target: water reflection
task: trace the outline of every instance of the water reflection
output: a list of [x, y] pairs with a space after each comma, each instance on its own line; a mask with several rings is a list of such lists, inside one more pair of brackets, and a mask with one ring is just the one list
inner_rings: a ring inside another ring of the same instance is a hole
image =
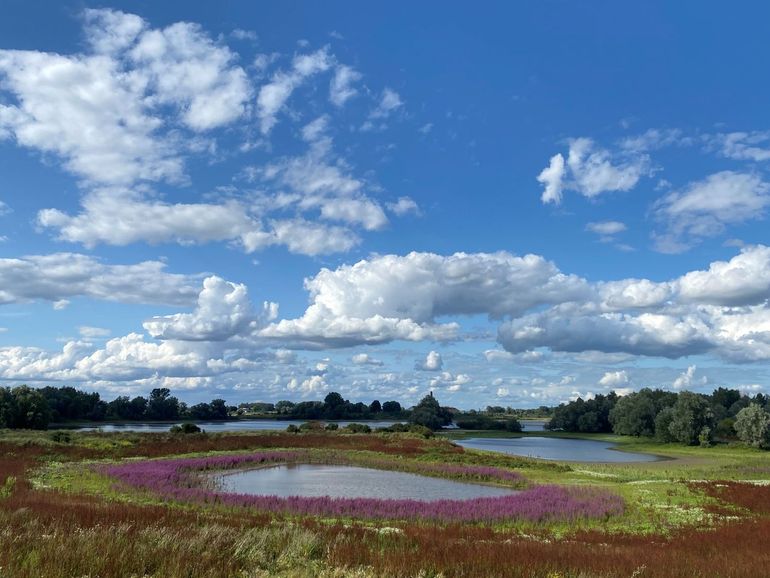
[[297, 464], [290, 464], [215, 476], [217, 484], [224, 492], [256, 495], [297, 496], [316, 497], [325, 496], [348, 498], [408, 499], [427, 501], [445, 499], [465, 499], [501, 496], [517, 493], [513, 490], [398, 472], [348, 466]]
[[[285, 430], [290, 425], [302, 425], [302, 420], [235, 420], [233, 421], [193, 421], [196, 425], [207, 432], [242, 431], [254, 431]], [[70, 428], [78, 431], [128, 432], [168, 432], [173, 423], [156, 423], [137, 422], [122, 424], [103, 424], [96, 426], [87, 426]], [[396, 421], [335, 421], [341, 428], [351, 423], [365, 423], [373, 429], [388, 427], [398, 422]]]
[[530, 436], [518, 438], [476, 438], [460, 440], [455, 443], [467, 448], [499, 452], [514, 455], [553, 460], [584, 462], [644, 462], [655, 461], [660, 459], [655, 455], [617, 451], [613, 449], [618, 446], [612, 443], [590, 440]]
[[531, 420], [520, 420], [522, 427], [523, 431], [529, 432], [534, 431], [545, 431], [545, 424], [548, 422], [545, 420], [537, 420], [533, 419]]

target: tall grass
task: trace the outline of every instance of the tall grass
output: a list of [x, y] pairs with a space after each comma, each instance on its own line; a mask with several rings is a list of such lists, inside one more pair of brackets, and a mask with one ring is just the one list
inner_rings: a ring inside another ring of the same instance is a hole
[[286, 525], [256, 528], [233, 528], [212, 523], [185, 527], [151, 524], [123, 523], [76, 528], [61, 522], [46, 525], [24, 511], [13, 514], [0, 514], [0, 575], [18, 577], [70, 578], [77, 576], [110, 577], [143, 576], [171, 577], [176, 576], [202, 577], [271, 575], [291, 571], [296, 575], [315, 576], [324, 566], [326, 546], [321, 535], [299, 526]]
[[[127, 576], [168, 578], [203, 577], [318, 576], [324, 578], [373, 577], [516, 578], [766, 578], [770, 573], [770, 487], [736, 482], [709, 482], [690, 484], [693, 492], [718, 505], [730, 514], [720, 525], [676, 530], [665, 536], [576, 530], [556, 540], [550, 526], [477, 525], [445, 522], [387, 521], [334, 523], [312, 518], [283, 518], [249, 508], [215, 508], [108, 501], [97, 496], [32, 488], [29, 475], [46, 461], [80, 460], [84, 458], [135, 456], [168, 456], [184, 451], [262, 449], [294, 453], [313, 446], [301, 434], [260, 446], [262, 440], [273, 436], [229, 436], [220, 440], [187, 440], [175, 449], [170, 442], [141, 436], [129, 441], [124, 437], [73, 436], [73, 444], [0, 442], [0, 486], [13, 485], [0, 502], [0, 576], [15, 578], [82, 576], [113, 578]], [[490, 462], [415, 440], [411, 456], [431, 466], [441, 455], [454, 465], [494, 465]], [[367, 451], [382, 444], [387, 448], [378, 459], [387, 461], [396, 457], [399, 440], [373, 441], [350, 435], [358, 441], [334, 441], [340, 450]], [[721, 463], [709, 470], [703, 460], [692, 471], [699, 477], [703, 471], [713, 478]], [[689, 472], [684, 464], [677, 467], [678, 480]], [[331, 436], [320, 435], [316, 441], [323, 448]], [[537, 470], [556, 474], [560, 470]], [[642, 490], [650, 486], [628, 486]]]

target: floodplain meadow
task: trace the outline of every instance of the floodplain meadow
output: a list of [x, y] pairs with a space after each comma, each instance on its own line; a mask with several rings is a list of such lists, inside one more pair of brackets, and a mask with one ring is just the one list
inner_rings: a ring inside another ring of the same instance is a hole
[[[770, 475], [770, 460], [765, 452], [729, 447], [708, 449], [661, 446], [655, 450], [673, 459], [651, 464], [566, 464], [464, 451], [443, 440], [426, 440], [406, 435], [321, 433], [176, 436], [152, 434], [74, 434], [68, 443], [55, 442], [45, 433], [0, 434], [0, 576], [31, 578], [154, 576], [233, 577], [257, 576], [398, 577], [475, 577], [556, 578], [643, 577], [766, 577], [770, 561], [770, 487], [762, 484]], [[166, 496], [147, 475], [152, 471], [177, 479], [182, 490], [208, 491], [193, 478], [204, 468], [253, 467], [255, 455], [279, 464], [288, 461], [345, 460], [349, 463], [508, 486], [528, 492], [550, 488], [623, 498], [624, 509], [599, 518], [518, 520], [406, 515], [389, 509], [380, 518], [370, 505], [352, 510], [328, 510], [328, 503], [318, 507], [232, 503]]]

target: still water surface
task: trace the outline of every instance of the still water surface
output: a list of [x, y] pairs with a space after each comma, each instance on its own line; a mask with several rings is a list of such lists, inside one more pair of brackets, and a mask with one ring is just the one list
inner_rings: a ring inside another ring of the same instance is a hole
[[[302, 424], [302, 420], [239, 420], [235, 421], [193, 421], [197, 426], [208, 432], [244, 431], [285, 430], [291, 424], [298, 426]], [[97, 426], [76, 427], [71, 429], [79, 431], [130, 432], [168, 432], [173, 423], [147, 423], [138, 422], [122, 424], [104, 424]], [[397, 422], [391, 421], [337, 421], [340, 428], [352, 423], [365, 423], [373, 429], [388, 427]]]
[[520, 420], [522, 427], [523, 431], [527, 432], [536, 431], [545, 431], [545, 424], [548, 422], [545, 420], [533, 420]]
[[[304, 420], [274, 420], [256, 419], [254, 420], [213, 421], [193, 421], [197, 426], [208, 432], [248, 431], [285, 430], [290, 425], [301, 425]], [[133, 423], [115, 424], [108, 423], [94, 426], [76, 426], [66, 428], [80, 431], [127, 432], [167, 432], [173, 423], [156, 423], [134, 422]], [[385, 428], [400, 422], [396, 421], [381, 420], [367, 421], [360, 420], [356, 421], [335, 421], [341, 428], [351, 423], [365, 423], [373, 429]], [[546, 422], [542, 420], [522, 420], [523, 431], [543, 431]]]
[[616, 444], [601, 441], [531, 436], [518, 438], [474, 438], [455, 441], [459, 445], [469, 448], [543, 459], [582, 462], [642, 462], [657, 461], [659, 457], [648, 454], [615, 451]]
[[279, 466], [218, 475], [214, 479], [221, 490], [230, 493], [260, 495], [320, 497], [398, 499], [409, 499], [427, 501], [446, 499], [460, 500], [482, 497], [492, 497], [510, 495], [518, 492], [496, 487], [465, 483], [407, 473], [348, 466], [301, 464], [289, 464]]

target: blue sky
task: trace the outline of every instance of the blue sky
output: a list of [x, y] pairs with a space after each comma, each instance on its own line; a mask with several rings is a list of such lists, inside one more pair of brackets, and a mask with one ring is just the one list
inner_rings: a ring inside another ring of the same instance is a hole
[[0, 24], [0, 377], [3, 384], [74, 384], [110, 397], [168, 387], [186, 401], [222, 396], [232, 402], [322, 397], [334, 390], [353, 400], [397, 399], [410, 404], [432, 389], [443, 403], [461, 407], [536, 406], [611, 391], [627, 392], [646, 386], [707, 391], [721, 385], [766, 392], [770, 370], [770, 252], [766, 216], [770, 200], [770, 129], [767, 118], [768, 6], [701, 2], [490, 3], [471, 7], [433, 3], [268, 3], [36, 2], [11, 1]]

